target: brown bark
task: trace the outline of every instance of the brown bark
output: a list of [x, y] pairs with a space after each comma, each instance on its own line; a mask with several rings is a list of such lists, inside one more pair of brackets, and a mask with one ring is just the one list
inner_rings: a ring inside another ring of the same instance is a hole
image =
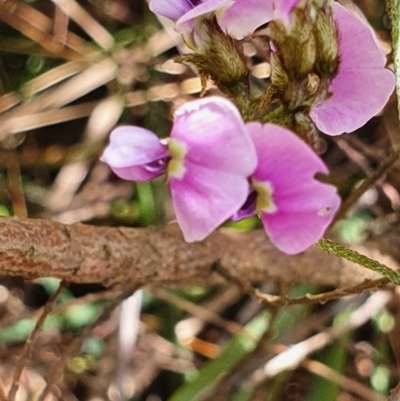
[[[278, 280], [284, 283], [303, 282], [333, 287], [350, 286], [379, 276], [365, 269], [330, 255], [316, 248], [312, 248], [300, 255], [288, 256], [281, 253], [267, 239], [264, 232], [234, 233], [228, 230], [220, 230], [202, 242], [190, 244], [185, 243], [177, 226], [171, 225], [164, 228], [148, 228], [144, 229], [130, 228], [99, 227], [79, 224], [69, 226], [50, 220], [0, 218], [0, 275], [20, 276], [27, 280], [42, 277], [51, 276], [75, 283], [101, 283], [107, 286], [116, 284], [131, 285], [158, 284], [177, 284], [182, 285], [212, 282], [219, 276], [214, 270], [217, 263], [231, 275], [247, 282]], [[391, 259], [381, 261], [395, 268], [399, 267]], [[375, 258], [381, 258], [379, 254], [369, 254]]]

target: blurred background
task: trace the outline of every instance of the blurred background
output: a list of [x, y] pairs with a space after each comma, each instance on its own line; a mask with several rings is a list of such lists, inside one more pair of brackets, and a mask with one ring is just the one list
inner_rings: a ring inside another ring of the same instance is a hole
[[[76, 285], [60, 288], [57, 279], [47, 278], [31, 282], [1, 277], [0, 282], [0, 400], [82, 400], [192, 401], [196, 400], [271, 401], [325, 401], [386, 400], [399, 379], [400, 343], [400, 299], [397, 292], [380, 289], [355, 295], [337, 294], [327, 303], [304, 302], [304, 296], [334, 289], [313, 287], [304, 282], [283, 287], [279, 282], [254, 283], [261, 292], [303, 299], [296, 305], [281, 306], [260, 301], [244, 287], [228, 280], [216, 287], [162, 288], [148, 286], [96, 321], [110, 305], [112, 294], [99, 286]], [[82, 222], [95, 225], [139, 227], [163, 226], [174, 219], [167, 187], [163, 178], [150, 183], [137, 184], [120, 180], [98, 159], [107, 143], [110, 132], [116, 124], [134, 124], [154, 131], [161, 137], [169, 135], [173, 112], [182, 103], [199, 97], [200, 82], [193, 70], [173, 61], [173, 57], [189, 51], [169, 22], [150, 13], [146, 0], [0, 0], [0, 216], [50, 218], [66, 224]], [[322, 139], [321, 155], [331, 170], [330, 178], [344, 199], [368, 177], [373, 177], [400, 142], [396, 100], [394, 95], [384, 111], [354, 134]], [[332, 234], [346, 244], [367, 247], [372, 242], [394, 258], [400, 260], [399, 234], [400, 180], [399, 167], [395, 166], [375, 179], [374, 184], [333, 228]], [[390, 27], [383, 0], [359, 0], [342, 2], [368, 21], [374, 28], [391, 65]], [[252, 68], [252, 80], [261, 87], [269, 82], [269, 48], [262, 34], [241, 44]], [[252, 219], [236, 225], [237, 230], [249, 230], [258, 227], [257, 219]], [[208, 94], [219, 94], [210, 81]]]

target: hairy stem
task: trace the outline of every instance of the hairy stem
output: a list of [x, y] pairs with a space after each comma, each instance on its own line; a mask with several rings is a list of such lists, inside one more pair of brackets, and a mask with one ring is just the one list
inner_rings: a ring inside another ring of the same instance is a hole
[[325, 238], [322, 238], [316, 245], [317, 247], [326, 251], [329, 253], [357, 264], [373, 271], [385, 277], [395, 284], [400, 285], [400, 274], [394, 270], [370, 258], [355, 251], [348, 249], [343, 246]]

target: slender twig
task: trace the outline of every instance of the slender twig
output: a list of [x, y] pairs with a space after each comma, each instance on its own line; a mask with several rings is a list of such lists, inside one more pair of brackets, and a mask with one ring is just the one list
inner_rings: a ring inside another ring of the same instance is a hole
[[400, 158], [400, 150], [396, 150], [391, 154], [375, 172], [364, 180], [359, 186], [355, 188], [349, 196], [342, 204], [340, 209], [336, 215], [335, 218], [336, 221], [342, 218], [344, 218], [349, 210], [369, 188], [380, 179], [383, 175], [389, 171]]
[[375, 290], [386, 286], [392, 281], [387, 278], [383, 278], [374, 280], [366, 280], [356, 285], [343, 288], [339, 288], [328, 292], [312, 295], [314, 294], [307, 294], [306, 296], [297, 298], [292, 298], [285, 296], [272, 295], [261, 292], [250, 284], [232, 276], [227, 270], [219, 266], [218, 266], [217, 270], [219, 274], [229, 281], [234, 283], [240, 287], [245, 292], [249, 295], [259, 300], [263, 303], [269, 306], [288, 306], [306, 304], [304, 305], [318, 304], [316, 303], [323, 304], [329, 301], [341, 298], [347, 296], [361, 293], [368, 290]]
[[238, 324], [224, 319], [214, 312], [205, 308], [204, 306], [196, 305], [193, 303], [177, 296], [170, 292], [161, 288], [156, 288], [152, 290], [152, 295], [156, 297], [172, 304], [188, 312], [202, 320], [213, 324], [235, 335], [243, 332], [242, 327]]
[[60, 295], [65, 289], [65, 284], [61, 282], [57, 290], [52, 295], [44, 307], [41, 315], [37, 321], [34, 329], [31, 333], [26, 342], [17, 362], [13, 377], [12, 384], [8, 397], [8, 401], [14, 401], [17, 392], [19, 387], [19, 380], [22, 372], [27, 360], [29, 360], [31, 356], [35, 342], [42, 328], [46, 318], [52, 310], [55, 302]]
[[386, 277], [381, 279], [373, 280], [366, 280], [358, 285], [344, 288], [339, 288], [328, 292], [312, 295], [314, 294], [307, 294], [306, 296], [297, 298], [291, 298], [284, 296], [276, 296], [263, 293], [256, 289], [254, 295], [260, 300], [270, 305], [276, 305], [287, 306], [303, 304], [307, 305], [319, 303], [320, 304], [324, 304], [329, 301], [338, 299], [346, 296], [358, 294], [368, 290], [378, 290], [391, 282]]
[[[105, 291], [98, 293], [90, 293], [84, 296], [77, 298], [70, 299], [65, 303], [54, 305], [54, 303], [51, 311], [53, 315], [58, 314], [62, 314], [72, 307], [79, 305], [85, 305], [101, 301], [110, 301], [114, 299], [116, 295], [117, 291], [115, 290], [111, 290], [109, 291]], [[27, 312], [19, 316], [19, 320], [28, 319], [36, 319], [41, 316], [45, 309], [47, 304], [39, 309], [32, 311]], [[12, 321], [2, 325], [2, 329], [12, 326], [16, 322]]]
[[8, 151], [6, 160], [7, 170], [8, 186], [13, 209], [13, 216], [20, 218], [27, 218], [28, 216], [27, 206], [26, 204], [20, 166], [19, 161], [15, 149]]
[[0, 379], [0, 401], [8, 401], [8, 400], [5, 390], [3, 382], [1, 378]]
[[37, 401], [44, 401], [57, 383], [65, 370], [70, 360], [74, 357], [79, 354], [81, 348], [83, 343], [90, 335], [95, 327], [101, 322], [107, 318], [114, 308], [120, 304], [122, 300], [126, 298], [139, 288], [137, 285], [135, 288], [120, 292], [109, 305], [105, 307], [98, 318], [84, 329], [80, 336], [75, 338], [61, 357], [57, 367], [53, 371], [48, 380], [45, 388]]

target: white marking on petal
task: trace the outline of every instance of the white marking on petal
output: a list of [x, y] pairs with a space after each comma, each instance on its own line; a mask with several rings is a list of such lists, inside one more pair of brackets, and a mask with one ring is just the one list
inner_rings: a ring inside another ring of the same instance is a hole
[[177, 109], [174, 114], [176, 118], [177, 117], [183, 116], [188, 113], [199, 110], [201, 106], [198, 103], [200, 102], [188, 102], [183, 106]]
[[317, 214], [322, 217], [327, 215], [331, 213], [331, 207], [329, 206], [327, 206], [319, 210]]

